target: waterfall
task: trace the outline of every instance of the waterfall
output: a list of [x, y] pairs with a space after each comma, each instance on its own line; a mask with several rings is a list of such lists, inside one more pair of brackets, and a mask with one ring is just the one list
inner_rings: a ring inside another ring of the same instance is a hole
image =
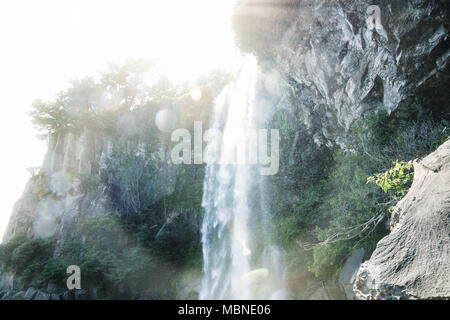
[[203, 267], [204, 276], [200, 293], [200, 299], [258, 299], [285, 298], [282, 288], [283, 278], [283, 255], [270, 241], [270, 213], [266, 206], [265, 177], [260, 174], [260, 164], [250, 163], [249, 159], [256, 154], [255, 148], [258, 141], [256, 132], [265, 124], [262, 106], [258, 99], [258, 85], [259, 73], [255, 58], [246, 57], [242, 67], [235, 80], [221, 92], [215, 103], [211, 126], [222, 133], [213, 137], [205, 150], [206, 167], [202, 205], [205, 213], [202, 227]]

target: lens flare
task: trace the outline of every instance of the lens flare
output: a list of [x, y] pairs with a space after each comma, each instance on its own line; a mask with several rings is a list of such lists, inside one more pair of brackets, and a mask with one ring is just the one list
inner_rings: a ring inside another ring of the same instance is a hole
[[194, 101], [199, 101], [202, 97], [202, 92], [200, 88], [199, 87], [195, 87], [191, 89], [189, 93], [191, 97]]
[[261, 269], [256, 269], [251, 271], [247, 273], [242, 276], [242, 281], [252, 285], [257, 285], [262, 283], [268, 278], [269, 274], [269, 270], [266, 268], [259, 268]]
[[237, 241], [241, 244], [242, 248], [242, 252], [244, 256], [246, 256], [251, 255], [251, 251], [248, 247], [246, 243], [246, 235], [244, 227], [238, 222], [234, 224], [234, 226], [230, 223], [227, 224], [227, 227], [230, 232]]
[[56, 232], [58, 228], [58, 222], [56, 218], [49, 212], [43, 212], [39, 214], [39, 217], [34, 221], [33, 228], [35, 235], [36, 235], [40, 238], [48, 238], [54, 235]]
[[33, 230], [35, 235], [40, 238], [48, 238], [54, 235], [58, 229], [59, 225], [59, 220], [63, 212], [62, 204], [60, 202], [50, 199], [45, 199], [40, 201], [36, 208], [37, 217], [33, 224]]
[[51, 177], [50, 182], [50, 186], [49, 186], [51, 191], [58, 196], [62, 196], [68, 193], [69, 191], [72, 187], [72, 178], [67, 172], [63, 171], [59, 171], [54, 173]]
[[172, 131], [176, 128], [177, 122], [177, 117], [174, 111], [167, 109], [165, 109], [158, 112], [157, 113], [155, 117], [155, 123], [157, 127], [160, 131], [165, 132], [167, 133]]

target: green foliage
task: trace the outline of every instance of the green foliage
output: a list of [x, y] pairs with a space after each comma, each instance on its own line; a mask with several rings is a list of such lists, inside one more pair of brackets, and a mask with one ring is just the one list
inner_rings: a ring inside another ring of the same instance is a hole
[[378, 166], [369, 157], [356, 153], [345, 152], [338, 149], [334, 156], [333, 168], [327, 180], [328, 190], [320, 207], [322, 223], [317, 226], [315, 230], [317, 241], [324, 244], [313, 247], [313, 261], [310, 268], [318, 277], [328, 278], [336, 275], [341, 265], [353, 250], [360, 248], [373, 249], [376, 243], [387, 232], [380, 225], [372, 224], [368, 230], [364, 230], [364, 223], [379, 215], [384, 210], [379, 205], [383, 198], [382, 194], [372, 186], [366, 184], [367, 176]]
[[72, 227], [72, 237], [66, 241], [57, 260], [67, 266], [73, 264], [80, 266], [83, 273], [83, 282], [87, 288], [100, 286], [109, 288], [110, 298], [129, 297], [130, 293], [149, 289], [156, 290], [152, 294], [157, 294], [157, 289], [173, 292], [169, 279], [174, 276], [178, 269], [197, 260], [194, 256], [198, 257], [199, 241], [195, 228], [189, 228], [188, 217], [180, 217], [167, 225], [155, 240], [155, 228], [151, 228], [146, 224], [134, 224], [131, 218], [121, 218], [113, 214], [109, 214], [98, 218], [83, 219]]
[[302, 128], [298, 128], [298, 120], [283, 109], [275, 115], [273, 122], [268, 126], [280, 129], [280, 169], [278, 174], [270, 177], [272, 188], [271, 193], [274, 200], [270, 201], [271, 209], [274, 213], [275, 233], [275, 238], [285, 246], [299, 239], [306, 240], [312, 238], [303, 230], [312, 229], [319, 223], [317, 212], [328, 187], [324, 181], [328, 173], [325, 169], [332, 161], [332, 151], [323, 146], [319, 147], [315, 144], [312, 137]]
[[149, 141], [138, 136], [120, 138], [113, 147], [109, 156], [105, 161], [100, 174], [101, 181], [116, 212], [121, 218], [121, 225], [126, 233], [135, 235], [134, 240], [140, 246], [151, 249], [155, 256], [177, 268], [186, 266], [190, 264], [197, 264], [201, 256], [200, 231], [200, 220], [204, 167], [200, 166], [184, 165], [172, 166], [166, 162], [169, 148], [164, 144], [157, 141]]
[[27, 239], [26, 241], [12, 251], [11, 262], [17, 272], [22, 273], [30, 265], [37, 262], [44, 261], [51, 257], [53, 253], [54, 248], [54, 244], [52, 240], [31, 239]]
[[[43, 132], [43, 137], [50, 135], [60, 135], [70, 132], [77, 134], [86, 129], [94, 130], [98, 135], [106, 134], [111, 135], [116, 134], [121, 135], [124, 130], [123, 121], [127, 119], [134, 122], [126, 126], [126, 130], [147, 138], [150, 130], [155, 134], [154, 117], [157, 111], [164, 108], [172, 108], [175, 102], [179, 104], [186, 104], [191, 107], [195, 106], [200, 109], [198, 104], [210, 104], [214, 97], [223, 86], [229, 82], [230, 76], [223, 72], [216, 70], [192, 83], [177, 85], [170, 82], [165, 75], [161, 74], [153, 61], [130, 61], [123, 65], [112, 65], [101, 76], [97, 81], [90, 77], [73, 81], [70, 87], [58, 94], [56, 98], [50, 101], [37, 100], [33, 102], [30, 114], [33, 122], [39, 130]], [[200, 102], [193, 104], [191, 99], [187, 99], [189, 91], [194, 84], [202, 87], [204, 96]]]
[[[390, 116], [384, 111], [368, 114], [365, 119], [357, 121], [352, 125], [347, 137], [347, 150], [331, 147], [317, 146], [309, 133], [302, 130], [298, 125], [299, 121], [294, 114], [283, 111], [274, 116], [270, 126], [280, 128], [280, 169], [279, 174], [271, 178], [274, 184], [273, 193], [274, 199], [271, 210], [275, 213], [273, 236], [288, 253], [288, 270], [304, 270], [308, 268], [321, 278], [325, 279], [337, 276], [343, 264], [352, 251], [359, 248], [365, 248], [369, 253], [375, 249], [376, 244], [387, 232], [383, 225], [383, 218], [393, 204], [404, 196], [409, 188], [413, 178], [412, 159], [428, 154], [448, 138], [447, 124], [430, 118], [417, 122], [402, 122]], [[291, 257], [299, 254], [303, 257], [300, 261]], [[386, 170], [393, 162], [394, 168]]]
[[96, 190], [101, 186], [101, 183], [99, 175], [87, 174], [81, 174], [79, 175], [80, 183], [80, 188], [81, 192], [85, 194]]
[[[318, 276], [325, 278], [337, 276], [340, 268], [352, 251], [359, 248], [365, 248], [369, 253], [375, 249], [376, 244], [387, 232], [382, 223], [385, 214], [391, 211], [392, 205], [401, 199], [408, 191], [413, 179], [413, 172], [412, 159], [423, 156], [433, 151], [433, 141], [445, 141], [445, 123], [427, 119], [417, 122], [400, 122], [389, 117], [385, 111], [368, 115], [364, 120], [356, 121], [352, 126], [349, 138], [349, 152], [339, 150], [335, 151], [330, 172], [325, 183], [329, 189], [318, 212], [327, 221], [316, 228], [317, 241], [323, 244], [313, 248], [313, 259], [310, 268]], [[381, 173], [387, 167], [393, 163], [393, 168]], [[381, 189], [374, 189], [374, 185], [378, 185]]]
[[30, 278], [38, 276], [41, 280], [42, 279], [44, 283], [51, 283], [57, 286], [64, 286], [65, 282], [67, 278], [67, 274], [66, 272], [68, 265], [64, 263], [61, 259], [51, 257], [42, 262], [42, 266], [28, 277]]
[[388, 116], [387, 111], [383, 110], [377, 111], [379, 112], [369, 114], [363, 119], [355, 121], [352, 125], [352, 135], [354, 140], [351, 147], [356, 147], [359, 151], [365, 147], [379, 148], [387, 144], [402, 130], [402, 126], [398, 124], [388, 120]]
[[[101, 132], [108, 132], [112, 130], [117, 116], [147, 103], [160, 89], [161, 84], [159, 80], [162, 76], [153, 71], [151, 64], [138, 61], [133, 61], [121, 66], [112, 65], [108, 71], [104, 73], [101, 79], [96, 81], [89, 77], [73, 81], [69, 88], [61, 92], [53, 101], [45, 102], [38, 100], [34, 102], [30, 113], [33, 122], [45, 135], [62, 134], [69, 132], [79, 132], [84, 128], [91, 128]], [[156, 79], [152, 87], [145, 84], [144, 79], [147, 74], [154, 74]]]
[[73, 127], [73, 123], [70, 118], [68, 114], [61, 105], [61, 101], [49, 102], [47, 103], [40, 100], [35, 100], [32, 105], [33, 110], [30, 113], [32, 118], [32, 122], [41, 130], [48, 132], [50, 134], [54, 134], [66, 131], [68, 128]]
[[116, 252], [122, 250], [122, 239], [124, 236], [121, 229], [120, 220], [116, 215], [108, 214], [97, 218], [81, 219], [76, 226], [76, 234], [83, 235], [83, 244], [95, 251], [104, 252], [106, 256], [110, 252]]
[[372, 160], [378, 163], [379, 171], [391, 165], [393, 160], [407, 161], [424, 156], [432, 152], [441, 144], [447, 140], [449, 135], [448, 128], [448, 124], [445, 120], [437, 121], [431, 117], [418, 121], [401, 121], [394, 119], [390, 119], [385, 111], [380, 111], [376, 113], [369, 114], [365, 119], [356, 121], [352, 126], [350, 140], [350, 148], [360, 153], [364, 154]]
[[431, 151], [435, 151], [440, 145], [447, 141], [450, 137], [450, 129], [448, 126], [444, 126], [441, 131], [441, 137], [431, 142], [430, 147]]
[[[151, 247], [157, 252], [159, 257], [161, 257], [166, 261], [176, 266], [199, 266], [199, 262], [201, 261], [201, 251], [199, 225], [195, 223], [197, 219], [192, 215], [187, 214], [177, 216], [163, 231], [159, 236], [152, 244]], [[190, 221], [194, 218], [194, 222]]]
[[386, 193], [391, 193], [395, 200], [401, 200], [405, 196], [408, 191], [413, 179], [414, 174], [412, 161], [405, 162], [397, 160], [393, 162], [393, 167], [387, 171], [371, 176], [367, 178], [367, 183], [374, 183], [382, 189]]
[[1, 244], [0, 245], [0, 264], [3, 270], [10, 270], [13, 266], [12, 259], [12, 255], [15, 249], [19, 247], [27, 241], [28, 239], [25, 234], [21, 233], [17, 233], [11, 240], [5, 243]]
[[[137, 137], [125, 137], [117, 142], [113, 147], [111, 154], [105, 161], [104, 167], [100, 174], [101, 182], [106, 187], [112, 202], [115, 207], [122, 216], [127, 218], [138, 214], [150, 206], [165, 193], [166, 182], [162, 176], [168, 169], [168, 164], [159, 154], [159, 145], [146, 142]], [[155, 183], [155, 179], [161, 177], [161, 183]]]
[[39, 278], [47, 282], [59, 282], [63, 277], [65, 270], [59, 262], [52, 257], [56, 243], [52, 239], [48, 240], [29, 238], [22, 234], [17, 234], [15, 237], [5, 244], [0, 245], [0, 262], [3, 270], [7, 271], [14, 270], [24, 286], [31, 285], [33, 279]]
[[77, 224], [73, 226], [72, 238], [67, 240], [64, 245], [58, 258], [67, 266], [73, 264], [78, 265], [83, 272], [83, 279], [87, 286], [94, 287], [105, 283], [109, 273], [114, 266], [115, 261], [119, 259], [126, 245], [119, 218], [111, 214], [97, 218], [82, 219]]

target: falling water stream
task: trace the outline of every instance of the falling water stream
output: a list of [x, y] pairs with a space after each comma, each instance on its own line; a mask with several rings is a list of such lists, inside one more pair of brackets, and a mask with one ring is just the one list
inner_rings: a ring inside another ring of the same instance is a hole
[[254, 135], [249, 134], [264, 125], [264, 117], [262, 117], [257, 91], [259, 72], [254, 57], [247, 57], [235, 80], [221, 92], [215, 104], [211, 127], [221, 129], [221, 136], [213, 137], [205, 150], [206, 169], [202, 204], [205, 214], [202, 227], [203, 265], [204, 276], [200, 293], [200, 299], [270, 299], [285, 298], [283, 288], [283, 256], [279, 250], [270, 243], [270, 213], [266, 205], [265, 177], [260, 174], [259, 165], [251, 164], [247, 161], [257, 141]]

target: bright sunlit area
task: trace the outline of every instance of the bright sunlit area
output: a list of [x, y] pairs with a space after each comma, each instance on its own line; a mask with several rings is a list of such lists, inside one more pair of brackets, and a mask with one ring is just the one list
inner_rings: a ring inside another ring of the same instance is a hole
[[233, 43], [233, 36], [230, 25], [230, 16], [234, 1], [228, 0], [176, 0], [146, 1], [130, 0], [124, 1], [98, 0], [94, 1], [74, 0], [54, 0], [28, 1], [0, 1], [0, 37], [1, 41], [0, 60], [0, 99], [3, 109], [0, 135], [2, 151], [0, 168], [1, 172], [0, 235], [5, 231], [14, 203], [20, 196], [30, 175], [26, 168], [41, 166], [46, 148], [45, 142], [36, 138], [38, 132], [32, 125], [28, 114], [31, 103], [35, 98], [51, 99], [73, 79], [104, 71], [110, 63], [121, 63], [133, 59], [154, 59], [162, 71], [174, 82], [179, 82], [194, 79], [216, 68], [227, 70], [235, 67], [239, 54]]

